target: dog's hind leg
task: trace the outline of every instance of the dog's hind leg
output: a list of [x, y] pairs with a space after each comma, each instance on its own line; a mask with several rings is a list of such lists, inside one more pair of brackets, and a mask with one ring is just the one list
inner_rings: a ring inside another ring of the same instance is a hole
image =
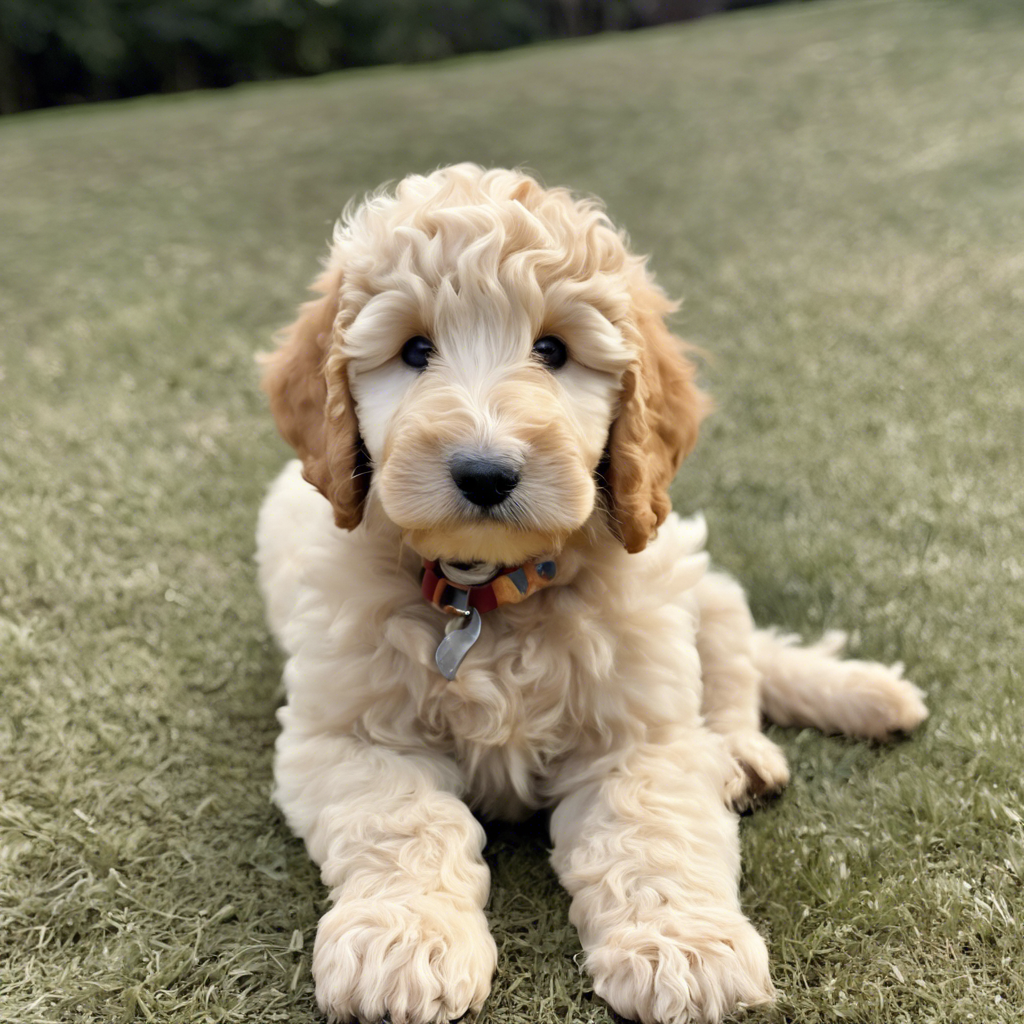
[[911, 731], [927, 717], [922, 691], [902, 677], [903, 666], [839, 658], [847, 637], [841, 632], [829, 632], [813, 646], [798, 646], [798, 637], [781, 635], [772, 630], [757, 630], [751, 639], [753, 664], [761, 676], [761, 709], [770, 720], [783, 726], [811, 726], [828, 733], [841, 733], [862, 738], [883, 739], [895, 733]]
[[784, 753], [761, 731], [761, 673], [754, 661], [755, 626], [742, 588], [727, 575], [711, 572], [696, 587], [700, 615], [697, 636], [703, 683], [702, 714], [707, 726], [722, 737], [737, 766], [735, 774], [727, 783], [726, 800], [738, 809], [743, 809], [755, 798], [776, 793], [788, 783], [789, 773]]

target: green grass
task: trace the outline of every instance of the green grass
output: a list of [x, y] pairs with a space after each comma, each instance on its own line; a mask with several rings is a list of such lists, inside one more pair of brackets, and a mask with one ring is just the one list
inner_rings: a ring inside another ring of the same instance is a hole
[[[707, 511], [714, 557], [749, 585], [757, 617], [809, 635], [850, 626], [859, 655], [907, 662], [909, 676], [927, 689], [933, 718], [913, 740], [885, 749], [793, 730], [773, 733], [790, 755], [795, 781], [779, 802], [743, 821], [744, 905], [769, 942], [780, 1002], [745, 1019], [761, 1022], [1012, 1022], [1024, 1015], [1024, 711], [1019, 694], [1024, 607], [1024, 20], [994, 4], [838, 1], [727, 16], [680, 27], [409, 69], [384, 69], [297, 83], [23, 116], [0, 124], [0, 1021], [300, 1022], [315, 1016], [308, 962], [323, 896], [315, 871], [268, 801], [281, 661], [264, 628], [252, 563], [254, 516], [266, 484], [286, 456], [257, 389], [252, 357], [299, 302], [342, 203], [383, 180], [457, 160], [530, 165], [547, 180], [600, 194], [684, 304], [679, 329], [715, 355], [706, 375], [720, 407], [675, 489], [680, 509]], [[492, 829], [492, 921], [502, 955], [487, 1024], [609, 1022], [573, 959], [579, 949], [546, 857], [542, 824]]]

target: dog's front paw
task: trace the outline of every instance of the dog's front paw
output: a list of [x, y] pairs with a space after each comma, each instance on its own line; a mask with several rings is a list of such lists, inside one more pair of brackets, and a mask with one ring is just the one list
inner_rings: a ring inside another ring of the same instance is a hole
[[587, 954], [587, 967], [594, 980], [595, 991], [621, 1016], [647, 1024], [711, 1024], [741, 1006], [769, 1002], [775, 994], [769, 975], [767, 950], [761, 936], [741, 914], [728, 910], [708, 911], [703, 918], [676, 912], [636, 922], [607, 933], [602, 943]]
[[317, 1001], [329, 1020], [347, 1022], [356, 1019], [367, 1024], [377, 1024], [388, 1015], [393, 1024], [431, 1024], [457, 1019], [471, 1009], [478, 1009], [487, 997], [496, 964], [496, 947], [481, 909], [459, 907], [443, 897], [434, 895], [399, 901], [341, 900], [320, 919], [315, 945], [313, 964]]
[[726, 783], [725, 801], [737, 811], [742, 811], [751, 807], [757, 800], [778, 794], [788, 783], [790, 777], [786, 757], [780, 748], [761, 732], [754, 730], [742, 730], [723, 736], [726, 746], [734, 760], [736, 769]]

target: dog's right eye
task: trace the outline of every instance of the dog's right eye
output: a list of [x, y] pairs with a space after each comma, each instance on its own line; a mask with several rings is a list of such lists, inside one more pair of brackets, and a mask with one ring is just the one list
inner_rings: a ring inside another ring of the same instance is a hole
[[404, 362], [411, 367], [420, 370], [425, 369], [433, 352], [433, 346], [430, 340], [423, 336], [415, 336], [406, 341], [401, 351], [401, 356]]

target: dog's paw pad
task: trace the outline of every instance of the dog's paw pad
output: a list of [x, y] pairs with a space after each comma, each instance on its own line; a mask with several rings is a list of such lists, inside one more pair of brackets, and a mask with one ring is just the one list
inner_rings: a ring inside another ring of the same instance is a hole
[[776, 795], [788, 784], [790, 776], [786, 758], [782, 750], [765, 735], [755, 730], [735, 732], [724, 737], [725, 743], [734, 761], [736, 769], [726, 784], [725, 796], [726, 802], [738, 811], [749, 809], [755, 802]]

